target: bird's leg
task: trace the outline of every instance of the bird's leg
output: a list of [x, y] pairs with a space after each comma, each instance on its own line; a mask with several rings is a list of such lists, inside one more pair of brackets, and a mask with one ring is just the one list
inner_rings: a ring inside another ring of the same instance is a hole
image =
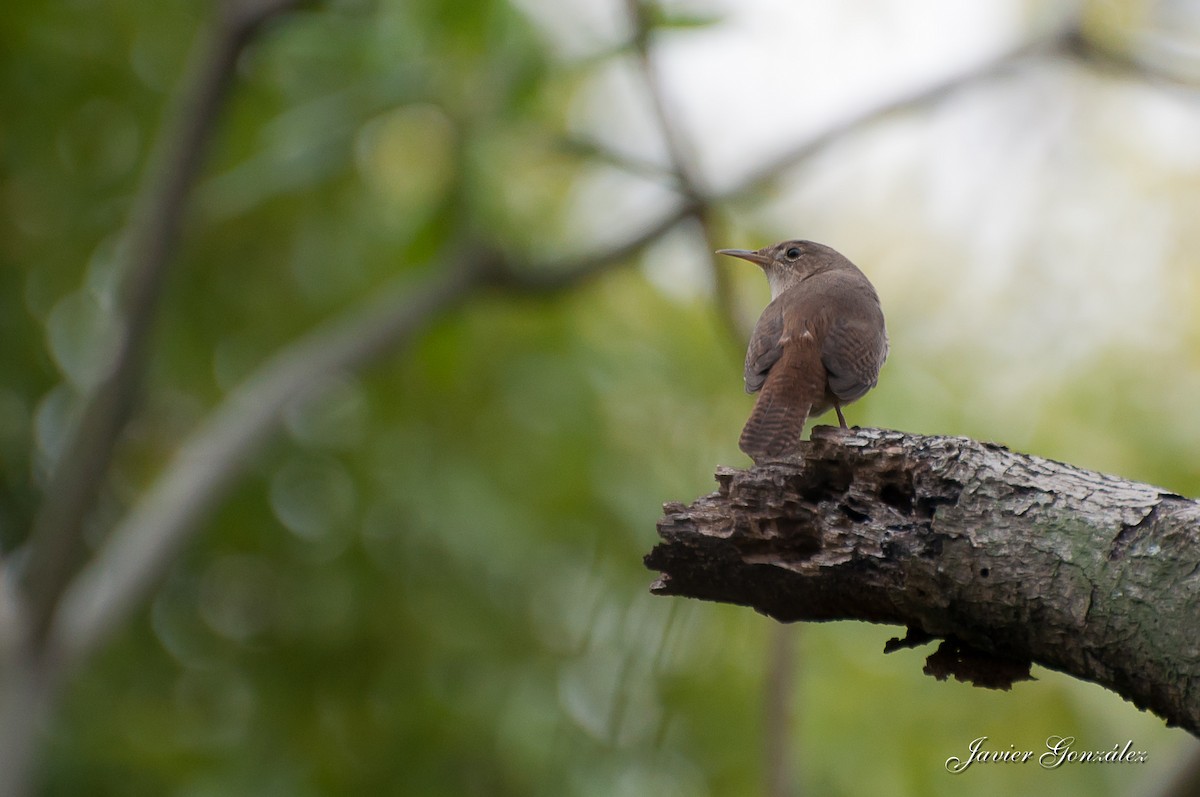
[[845, 429], [849, 427], [848, 426], [843, 415], [842, 410], [839, 404], [835, 402], [834, 405], [835, 410], [840, 423], [841, 428]]

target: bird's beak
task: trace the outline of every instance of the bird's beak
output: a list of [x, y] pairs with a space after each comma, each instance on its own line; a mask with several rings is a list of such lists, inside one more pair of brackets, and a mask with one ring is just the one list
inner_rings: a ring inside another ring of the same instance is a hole
[[722, 249], [715, 252], [718, 254], [726, 255], [746, 260], [754, 263], [760, 266], [766, 266], [770, 261], [770, 257], [759, 251], [739, 249]]

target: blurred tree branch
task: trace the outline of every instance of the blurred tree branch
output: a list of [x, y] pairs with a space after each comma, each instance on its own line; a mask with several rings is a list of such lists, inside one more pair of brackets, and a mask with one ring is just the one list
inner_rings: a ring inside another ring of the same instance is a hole
[[694, 203], [682, 203], [645, 229], [636, 233], [626, 240], [603, 250], [544, 264], [517, 263], [505, 257], [489, 260], [488, 268], [478, 274], [481, 287], [489, 285], [497, 289], [525, 295], [546, 295], [581, 286], [618, 266], [624, 265], [684, 221], [702, 211], [702, 206]]
[[239, 476], [246, 461], [279, 426], [287, 406], [305, 400], [337, 376], [404, 345], [469, 295], [490, 254], [472, 251], [415, 288], [406, 281], [285, 347], [231, 392], [182, 445], [176, 455], [71, 584], [60, 605], [49, 638], [47, 661], [57, 666], [78, 662], [131, 613], [164, 573], [201, 520]]
[[296, 5], [297, 0], [228, 0], [222, 3], [211, 28], [199, 37], [189, 61], [175, 107], [168, 112], [137, 191], [123, 237], [124, 265], [114, 299], [113, 321], [116, 325], [118, 344], [96, 385], [84, 396], [79, 420], [53, 467], [34, 524], [23, 578], [31, 631], [37, 637], [45, 632], [56, 602], [83, 555], [81, 530], [102, 484], [116, 444], [136, 402], [160, 295], [186, 204], [218, 120], [241, 52], [265, 22]]
[[819, 426], [792, 459], [747, 470], [718, 469], [719, 491], [687, 505], [667, 504], [658, 528], [662, 541], [646, 558], [647, 566], [662, 573], [653, 592], [747, 605], [782, 622], [851, 619], [907, 626], [908, 638], [890, 643], [889, 649], [945, 639], [927, 663], [926, 672], [1002, 689], [1027, 676], [1031, 661], [1100, 684], [1200, 736], [1200, 659], [1192, 624], [1200, 608], [1200, 504], [1155, 488], [963, 438], [927, 437], [873, 429], [842, 430]]
[[515, 294], [543, 294], [572, 288], [633, 256], [693, 212], [685, 205], [640, 234], [609, 249], [568, 261], [519, 270], [497, 253], [482, 247], [466, 249], [415, 288], [407, 278], [283, 349], [236, 387], [180, 448], [176, 456], [112, 533], [63, 598], [49, 640], [48, 663], [66, 667], [84, 658], [130, 613], [160, 578], [201, 521], [239, 475], [241, 466], [280, 425], [286, 408], [311, 396], [331, 379], [399, 349], [476, 292], [492, 287]]
[[142, 376], [149, 353], [153, 323], [187, 201], [220, 116], [240, 54], [267, 22], [298, 4], [296, 0], [222, 0], [210, 28], [197, 37], [175, 104], [167, 113], [135, 195], [122, 241], [124, 260], [112, 302], [117, 344], [97, 381], [83, 396], [78, 420], [52, 466], [29, 537], [20, 583], [3, 590], [0, 606], [0, 795], [18, 795], [27, 792], [43, 718], [53, 699], [57, 680], [53, 667], [46, 666], [44, 638], [59, 600], [85, 555], [82, 530], [103, 484], [118, 440], [137, 402]]
[[702, 236], [714, 285], [714, 293], [717, 312], [731, 338], [739, 345], [747, 338], [750, 330], [744, 328], [735, 310], [732, 281], [728, 277], [727, 264], [719, 262], [715, 252], [722, 244], [718, 239], [715, 204], [711, 191], [703, 178], [701, 166], [691, 137], [684, 131], [671, 107], [670, 100], [663, 86], [652, 49], [655, 19], [659, 18], [659, 9], [644, 0], [626, 0], [627, 12], [633, 31], [631, 44], [669, 162], [672, 187], [682, 195], [685, 201], [695, 204], [698, 209], [694, 216]]
[[1080, 35], [1080, 21], [1072, 17], [1050, 33], [1026, 42], [1022, 42], [972, 68], [865, 110], [833, 124], [821, 132], [762, 165], [730, 188], [720, 192], [715, 198], [723, 202], [743, 200], [754, 196], [804, 161], [816, 155], [829, 145], [890, 116], [931, 106], [961, 91], [997, 77], [1021, 61], [1037, 55], [1077, 53]]
[[669, 100], [661, 86], [661, 82], [651, 48], [651, 39], [653, 35], [652, 16], [649, 11], [649, 4], [641, 0], [626, 0], [626, 8], [633, 29], [632, 46], [654, 115], [679, 189], [689, 201], [701, 201], [707, 194], [700, 179], [698, 160], [694, 152], [691, 140], [679, 126], [671, 109]]

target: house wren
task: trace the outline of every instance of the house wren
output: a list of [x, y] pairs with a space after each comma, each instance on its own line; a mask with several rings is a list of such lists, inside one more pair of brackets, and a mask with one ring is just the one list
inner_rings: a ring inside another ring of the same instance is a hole
[[835, 408], [841, 427], [847, 427], [841, 408], [858, 399], [874, 386], [889, 349], [884, 319], [876, 291], [865, 275], [850, 261], [831, 248], [811, 241], [791, 240], [757, 250], [723, 249], [717, 252], [757, 263], [764, 271], [770, 286], [771, 300], [757, 322], [748, 346], [744, 375], [747, 393], [760, 393], [739, 440], [739, 448], [757, 462], [792, 452], [799, 442], [807, 419]]

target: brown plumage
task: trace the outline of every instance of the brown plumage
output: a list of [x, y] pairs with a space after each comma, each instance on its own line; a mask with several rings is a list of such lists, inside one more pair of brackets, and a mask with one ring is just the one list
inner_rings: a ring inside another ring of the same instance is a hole
[[867, 277], [851, 262], [831, 248], [809, 241], [791, 240], [758, 250], [718, 250], [722, 253], [760, 264], [769, 280], [772, 299], [760, 317], [750, 341], [745, 362], [746, 392], [760, 394], [742, 433], [738, 446], [756, 462], [792, 452], [800, 441], [806, 421], [834, 408], [843, 428], [846, 424], [841, 408], [861, 397], [877, 383], [878, 373], [888, 353], [888, 340], [878, 297]]

